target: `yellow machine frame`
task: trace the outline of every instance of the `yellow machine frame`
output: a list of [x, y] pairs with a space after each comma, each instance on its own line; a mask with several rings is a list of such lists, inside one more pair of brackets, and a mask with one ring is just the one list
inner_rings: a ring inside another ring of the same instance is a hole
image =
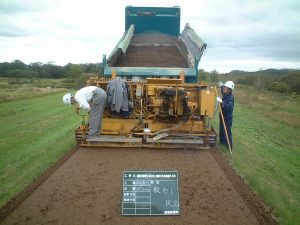
[[[103, 117], [102, 130], [100, 138], [91, 140], [85, 138], [88, 130], [88, 124], [83, 123], [76, 131], [76, 140], [83, 146], [131, 147], [172, 148], [207, 148], [211, 145], [215, 145], [216, 141], [216, 133], [210, 124], [215, 112], [215, 104], [216, 94], [214, 88], [209, 88], [207, 84], [203, 83], [189, 84], [191, 83], [184, 83], [184, 74], [180, 72], [179, 79], [163, 78], [148, 78], [137, 82], [127, 81], [130, 101], [135, 105], [129, 117], [125, 119], [119, 115], [113, 114], [106, 108]], [[117, 78], [114, 72], [110, 79], [92, 77], [87, 81], [87, 85], [91, 85], [98, 86], [105, 90], [109, 81]]]

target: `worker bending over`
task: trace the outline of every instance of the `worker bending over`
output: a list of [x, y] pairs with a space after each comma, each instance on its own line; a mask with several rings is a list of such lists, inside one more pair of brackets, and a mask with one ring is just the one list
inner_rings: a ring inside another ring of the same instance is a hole
[[[233, 118], [234, 98], [232, 92], [234, 89], [234, 84], [232, 81], [228, 81], [224, 84], [221, 82], [219, 83], [220, 89], [221, 87], [222, 99], [218, 96], [216, 101], [220, 103], [224, 118], [224, 123], [225, 121], [229, 141], [230, 143], [231, 149], [232, 147], [232, 134], [231, 130]], [[228, 148], [228, 144], [226, 138], [226, 134], [224, 129], [224, 125], [222, 121], [221, 115], [221, 111], [220, 113], [220, 119], [219, 136], [220, 144], [225, 144]]]
[[98, 87], [94, 86], [88, 86], [81, 89], [76, 92], [75, 96], [69, 93], [64, 95], [63, 98], [63, 102], [68, 105], [72, 105], [73, 104], [78, 103], [78, 107], [90, 113], [89, 118], [89, 130], [87, 138], [92, 138], [99, 137], [99, 135], [101, 131], [102, 123], [102, 119], [103, 113], [106, 103], [107, 96], [106, 92], [102, 89]]

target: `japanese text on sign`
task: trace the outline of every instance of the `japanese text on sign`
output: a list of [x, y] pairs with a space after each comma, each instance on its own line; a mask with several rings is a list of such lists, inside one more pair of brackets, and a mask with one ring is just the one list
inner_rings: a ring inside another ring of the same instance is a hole
[[122, 211], [122, 215], [179, 215], [179, 205], [178, 182], [178, 171], [125, 171], [123, 174], [123, 188]]

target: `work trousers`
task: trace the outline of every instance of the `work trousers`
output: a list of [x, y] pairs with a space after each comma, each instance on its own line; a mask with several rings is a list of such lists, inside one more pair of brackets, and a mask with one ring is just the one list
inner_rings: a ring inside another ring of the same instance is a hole
[[107, 96], [106, 92], [100, 88], [98, 88], [93, 91], [93, 96], [91, 101], [90, 102], [91, 109], [90, 113], [89, 122], [89, 129], [88, 136], [96, 136], [101, 132], [102, 124], [102, 118], [104, 109], [106, 104]]
[[[228, 145], [225, 131], [223, 123], [221, 118], [220, 117], [220, 121], [219, 125], [220, 123], [219, 132], [219, 139], [221, 144], [225, 144], [228, 148]], [[233, 118], [232, 117], [230, 118], [224, 118], [224, 119], [226, 126], [228, 137], [230, 143], [231, 149], [232, 147], [232, 134], [231, 130]]]

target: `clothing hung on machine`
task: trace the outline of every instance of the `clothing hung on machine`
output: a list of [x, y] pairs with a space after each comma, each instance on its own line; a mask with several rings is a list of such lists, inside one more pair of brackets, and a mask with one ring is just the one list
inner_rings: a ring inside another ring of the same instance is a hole
[[109, 107], [111, 111], [116, 111], [114, 112], [120, 113], [120, 111], [124, 111], [127, 112], [129, 111], [128, 104], [128, 91], [127, 84], [122, 78], [118, 77], [117, 78], [109, 82], [107, 86], [108, 104]]

